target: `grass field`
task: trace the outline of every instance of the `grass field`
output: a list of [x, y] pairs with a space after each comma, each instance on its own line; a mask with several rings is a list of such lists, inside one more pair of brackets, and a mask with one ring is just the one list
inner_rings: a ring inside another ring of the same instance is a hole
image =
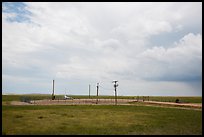
[[[202, 97], [195, 97], [173, 96], [149, 96], [149, 100], [155, 101], [168, 102], [175, 102], [176, 99], [178, 99], [181, 101], [179, 102], [188, 103], [202, 103]], [[2, 101], [20, 101], [20, 98], [23, 97], [28, 97], [32, 99], [33, 100], [50, 99], [51, 99], [51, 95], [45, 94], [40, 95], [38, 94], [30, 94], [26, 95], [26, 94], [24, 95], [2, 95]], [[137, 99], [138, 96], [119, 96], [116, 98], [121, 99]], [[71, 97], [81, 99], [85, 99], [89, 98], [89, 96], [77, 95], [70, 95]], [[103, 99], [113, 99], [116, 97], [114, 96], [98, 96], [98, 97], [98, 98]], [[64, 95], [55, 95], [56, 97], [56, 99], [63, 99]], [[91, 98], [95, 99], [97, 96], [91, 96]], [[139, 96], [139, 99], [143, 99], [143, 96]], [[145, 98], [147, 101], [147, 96]]]
[[[150, 106], [143, 105], [143, 103], [136, 103], [133, 105], [64, 105], [39, 106], [37, 105], [27, 106], [14, 106], [9, 104], [9, 102], [14, 100], [19, 101], [21, 97], [29, 97], [33, 99], [47, 99], [51, 95], [2, 95], [2, 134], [10, 135], [26, 134], [33, 135], [37, 134], [48, 135], [56, 134], [93, 135], [132, 135], [130, 134], [139, 135], [202, 135], [202, 110], [184, 109], [166, 107]], [[157, 99], [165, 101], [171, 99], [179, 98], [180, 100], [184, 100], [188, 102], [197, 103], [202, 103], [202, 97], [156, 97], [153, 99]], [[76, 98], [86, 98], [89, 96], [73, 96]], [[64, 96], [55, 96], [60, 98]], [[125, 98], [133, 98], [129, 96]], [[100, 96], [105, 98], [106, 96]]]
[[199, 96], [195, 97], [196, 96], [191, 97], [179, 96], [178, 97], [172, 96], [150, 96], [149, 99], [153, 101], [169, 102], [175, 102], [176, 99], [179, 99], [180, 102], [185, 103], [202, 103], [202, 97], [197, 97]]
[[74, 106], [2, 106], [2, 130], [3, 134], [79, 134], [86, 135], [97, 134], [101, 135], [110, 134], [128, 134], [145, 135], [143, 134], [151, 135], [156, 134], [163, 135], [167, 134], [169, 135], [174, 134], [179, 135], [188, 134], [186, 135], [202, 134], [202, 111], [188, 110], [184, 110], [172, 108], [151, 107], [147, 106], [133, 106], [95, 105], [78, 105]]

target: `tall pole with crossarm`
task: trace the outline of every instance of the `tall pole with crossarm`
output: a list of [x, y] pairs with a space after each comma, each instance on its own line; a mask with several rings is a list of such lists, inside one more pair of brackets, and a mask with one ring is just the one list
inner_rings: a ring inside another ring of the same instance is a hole
[[117, 82], [119, 81], [115, 80], [112, 82], [114, 83], [115, 93], [115, 105], [117, 105], [117, 92], [116, 87], [118, 87], [118, 86]]

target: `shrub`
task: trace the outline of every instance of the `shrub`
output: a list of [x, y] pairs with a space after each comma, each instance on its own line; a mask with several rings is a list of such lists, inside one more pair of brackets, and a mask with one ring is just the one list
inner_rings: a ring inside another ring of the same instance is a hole
[[178, 103], [179, 103], [179, 99], [176, 99], [175, 102]]
[[31, 103], [31, 98], [29, 97], [21, 97], [20, 100], [22, 102]]

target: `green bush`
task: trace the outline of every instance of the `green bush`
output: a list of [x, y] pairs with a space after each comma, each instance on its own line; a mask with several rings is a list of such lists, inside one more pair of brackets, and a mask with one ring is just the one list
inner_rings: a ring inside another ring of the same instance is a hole
[[31, 103], [31, 98], [29, 97], [20, 97], [20, 101], [22, 102]]

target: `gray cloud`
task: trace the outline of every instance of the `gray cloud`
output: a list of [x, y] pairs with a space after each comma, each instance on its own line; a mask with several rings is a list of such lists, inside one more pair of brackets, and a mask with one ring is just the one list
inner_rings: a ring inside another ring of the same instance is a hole
[[[172, 94], [175, 94], [182, 89], [186, 90], [187, 95], [192, 95], [196, 89], [193, 83], [202, 81], [202, 44], [201, 19], [202, 3], [126, 3], [121, 2], [117, 3], [36, 3], [23, 3], [27, 6], [20, 10], [26, 10], [32, 13], [25, 16], [30, 18], [30, 22], [11, 22], [6, 19], [16, 15], [15, 11], [7, 12], [2, 11], [2, 41], [3, 89], [4, 92], [11, 91], [33, 92], [41, 89], [45, 92], [50, 92], [51, 85], [51, 81], [54, 77], [58, 84], [57, 88], [58, 92], [63, 94], [65, 88], [69, 89], [71, 94], [86, 94], [87, 86], [90, 82], [93, 85], [99, 81], [107, 88], [112, 88], [111, 81], [117, 78], [120, 82], [121, 94], [129, 94], [134, 95], [142, 92], [137, 90], [138, 86], [147, 93], [153, 88], [156, 92], [149, 92], [153, 95], [157, 94], [170, 95], [169, 91], [163, 92], [166, 86], [169, 88], [175, 86], [172, 90]], [[103, 91], [103, 94], [113, 94], [109, 91]], [[8, 6], [4, 4], [3, 9], [9, 10]], [[25, 86], [17, 80], [24, 81]], [[201, 94], [201, 92], [195, 92], [195, 95]], [[77, 83], [77, 86], [72, 83]]]

